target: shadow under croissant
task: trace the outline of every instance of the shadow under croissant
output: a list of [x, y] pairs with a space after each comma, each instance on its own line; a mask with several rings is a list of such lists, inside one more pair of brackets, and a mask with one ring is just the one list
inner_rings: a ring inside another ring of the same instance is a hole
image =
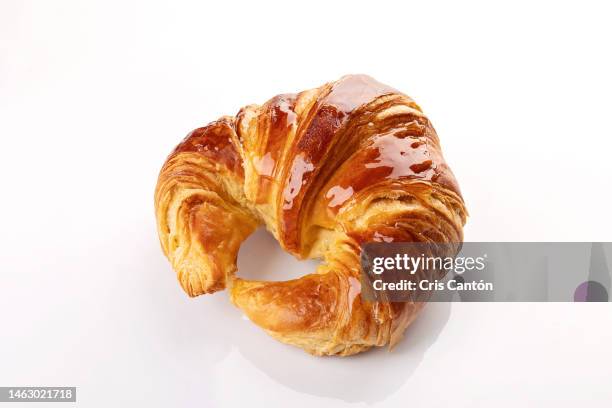
[[[390, 396], [406, 382], [419, 366], [427, 350], [435, 341], [450, 318], [451, 304], [446, 302], [435, 302], [427, 305], [416, 320], [406, 331], [404, 337], [396, 347], [389, 353], [386, 348], [377, 348], [364, 353], [345, 358], [337, 357], [314, 357], [297, 348], [279, 343], [250, 322], [244, 322], [252, 326], [249, 330], [249, 335], [238, 335], [233, 338], [233, 344], [244, 357], [271, 379], [295, 391], [323, 397], [329, 397], [351, 402], [366, 402], [371, 403], [381, 401]], [[275, 240], [264, 231], [260, 230], [244, 243], [239, 256], [239, 275], [254, 279], [283, 280], [294, 278], [313, 271], [315, 262], [311, 261], [300, 262], [295, 260], [290, 261], [298, 270], [292, 269], [290, 276], [286, 274], [281, 275], [275, 266], [278, 262], [287, 265], [286, 257], [291, 257], [282, 251]], [[272, 356], [263, 350], [274, 352]]]
[[[427, 350], [435, 341], [449, 319], [451, 306], [448, 302], [435, 302], [427, 305], [414, 323], [408, 328], [402, 341], [389, 353], [386, 348], [379, 348], [349, 357], [314, 357], [297, 348], [279, 343], [273, 345], [265, 344], [274, 341], [262, 331], [247, 338], [241, 335], [234, 339], [239, 352], [256, 367], [271, 379], [295, 391], [322, 397], [334, 398], [349, 402], [360, 402], [373, 403], [382, 401], [391, 396], [406, 383], [419, 366]], [[274, 349], [274, 356], [261, 351]]]

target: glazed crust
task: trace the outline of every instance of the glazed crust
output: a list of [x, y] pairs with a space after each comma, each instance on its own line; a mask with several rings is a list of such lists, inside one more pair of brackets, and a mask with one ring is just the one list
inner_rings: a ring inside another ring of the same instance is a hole
[[[394, 345], [422, 307], [422, 303], [391, 303], [365, 302], [361, 297], [360, 260], [361, 245], [370, 241], [431, 242], [461, 242], [466, 210], [455, 178], [443, 158], [436, 132], [417, 104], [409, 97], [364, 75], [350, 75], [317, 88], [296, 94], [278, 95], [262, 105], [247, 105], [234, 117], [224, 117], [190, 133], [169, 156], [160, 173], [155, 195], [157, 225], [162, 248], [172, 265], [184, 290], [192, 297], [229, 288], [232, 301], [254, 322], [280, 341], [297, 346], [315, 355], [351, 355], [375, 346]], [[241, 244], [259, 225], [265, 225], [284, 249], [300, 259], [322, 258], [323, 262], [315, 272], [299, 279], [282, 282], [249, 281], [236, 277], [236, 258]]]

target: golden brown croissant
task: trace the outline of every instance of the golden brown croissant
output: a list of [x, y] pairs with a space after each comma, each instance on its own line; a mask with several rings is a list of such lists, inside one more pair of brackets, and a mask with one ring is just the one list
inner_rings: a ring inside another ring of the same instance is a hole
[[[228, 287], [233, 301], [250, 319], [280, 341], [298, 346], [315, 355], [350, 355], [378, 346], [395, 344], [422, 307], [422, 303], [384, 303], [363, 301], [360, 291], [360, 248], [363, 243], [373, 241], [461, 242], [466, 212], [456, 180], [443, 158], [437, 136], [430, 122], [411, 98], [366, 76], [350, 75], [312, 90], [276, 96], [264, 104], [246, 106], [234, 117], [224, 117], [190, 133], [169, 156], [160, 173], [155, 195], [157, 223], [161, 245], [177, 274], [183, 289], [191, 296], [218, 291]], [[265, 225], [285, 250], [299, 258], [323, 258], [323, 262], [313, 274], [285, 282], [248, 281], [235, 277], [237, 254], [241, 244], [259, 225]]]

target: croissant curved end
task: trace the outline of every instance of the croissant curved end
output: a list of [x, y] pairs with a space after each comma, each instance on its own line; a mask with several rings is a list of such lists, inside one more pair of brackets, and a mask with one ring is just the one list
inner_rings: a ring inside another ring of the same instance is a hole
[[[376, 346], [394, 345], [422, 308], [423, 303], [384, 303], [364, 301], [361, 296], [360, 263], [361, 246], [369, 241], [432, 242], [461, 242], [467, 212], [455, 177], [444, 160], [436, 132], [417, 104], [409, 97], [364, 75], [350, 75], [320, 87], [295, 94], [280, 94], [261, 105], [247, 105], [234, 117], [224, 117], [192, 132], [170, 154], [160, 173], [155, 194], [157, 226], [162, 249], [170, 261], [184, 290], [192, 297], [229, 288], [232, 302], [254, 322], [280, 341], [300, 347], [314, 355], [352, 355]], [[282, 282], [249, 281], [236, 277], [236, 259], [241, 244], [257, 227], [264, 225], [284, 249], [300, 259], [320, 258], [324, 261], [315, 272], [299, 279]]]

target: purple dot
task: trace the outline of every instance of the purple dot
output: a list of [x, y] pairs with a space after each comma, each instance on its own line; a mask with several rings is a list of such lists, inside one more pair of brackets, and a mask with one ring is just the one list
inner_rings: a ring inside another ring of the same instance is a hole
[[576, 289], [574, 293], [574, 302], [608, 302], [608, 294], [606, 289], [601, 283], [594, 281], [587, 281], [580, 284]]

